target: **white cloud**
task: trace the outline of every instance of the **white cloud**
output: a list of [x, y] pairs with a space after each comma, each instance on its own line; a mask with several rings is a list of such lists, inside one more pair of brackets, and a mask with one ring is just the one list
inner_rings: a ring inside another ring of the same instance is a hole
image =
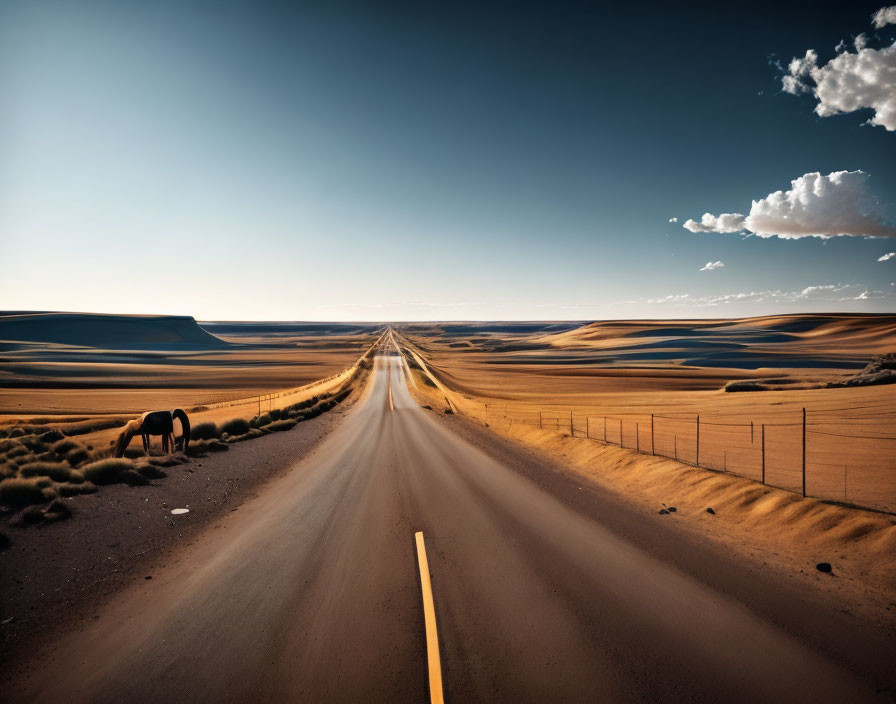
[[708, 262], [698, 271], [711, 271], [719, 268], [723, 268], [725, 266], [724, 262], [720, 261], [716, 261], [714, 262]]
[[[819, 65], [817, 52], [810, 48], [802, 58], [793, 58], [782, 80], [783, 91], [792, 94], [812, 93], [818, 101], [814, 112], [823, 117], [870, 108], [874, 113], [869, 124], [882, 126], [889, 131], [896, 131], [896, 41], [890, 46], [878, 49], [869, 47], [869, 38], [860, 33], [854, 40], [855, 53], [844, 51], [846, 45], [842, 42], [836, 47], [837, 55], [829, 62]], [[896, 22], [896, 5], [880, 9], [872, 17], [874, 26], [879, 29], [888, 24]]]
[[676, 217], [671, 217], [668, 222], [671, 223], [676, 223], [678, 222], [678, 218]]
[[738, 232], [745, 229], [745, 216], [738, 214], [722, 214], [718, 217], [706, 212], [702, 217], [699, 223], [690, 219], [685, 222], [683, 226], [692, 232], [708, 232], [725, 233]]
[[896, 252], [890, 252], [883, 255], [876, 260], [879, 262], [884, 262], [896, 257]]
[[862, 284], [849, 284], [839, 283], [830, 284], [812, 285], [799, 290], [774, 289], [702, 296], [696, 296], [689, 294], [674, 294], [657, 298], [646, 298], [617, 302], [612, 305], [621, 305], [644, 304], [691, 308], [696, 307], [716, 307], [747, 303], [782, 304], [791, 304], [804, 302], [815, 303], [842, 303], [852, 301], [869, 301], [875, 299], [893, 299], [894, 291], [874, 291]]
[[889, 24], [896, 24], [896, 5], [882, 8], [872, 15], [872, 21], [875, 28], [880, 29]]
[[792, 181], [790, 191], [777, 191], [752, 203], [749, 215], [730, 213], [715, 216], [709, 213], [703, 215], [700, 222], [688, 219], [682, 226], [692, 232], [727, 233], [745, 231], [763, 237], [799, 238], [810, 236], [822, 237], [851, 236], [896, 237], [896, 227], [884, 219], [883, 210], [872, 194], [867, 183], [869, 175], [861, 170], [833, 172], [825, 176], [817, 172], [806, 174]]

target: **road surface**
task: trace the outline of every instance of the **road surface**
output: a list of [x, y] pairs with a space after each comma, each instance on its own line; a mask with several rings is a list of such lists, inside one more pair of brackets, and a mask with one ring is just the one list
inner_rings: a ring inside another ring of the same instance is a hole
[[428, 702], [428, 668], [421, 585], [414, 535], [422, 530], [428, 555], [446, 702], [797, 701], [874, 701], [873, 688], [841, 665], [736, 600], [624, 538], [595, 515], [589, 515], [506, 464], [491, 458], [450, 430], [413, 401], [398, 357], [379, 356], [365, 395], [327, 440], [286, 474], [182, 552], [160, 572], [118, 595], [92, 624], [61, 639], [29, 679], [21, 701], [158, 702]]

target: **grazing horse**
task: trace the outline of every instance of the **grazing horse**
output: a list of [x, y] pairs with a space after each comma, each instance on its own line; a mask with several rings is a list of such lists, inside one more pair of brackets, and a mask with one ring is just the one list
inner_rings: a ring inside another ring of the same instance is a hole
[[190, 423], [187, 414], [181, 409], [175, 409], [171, 411], [155, 411], [144, 413], [139, 419], [128, 422], [119, 436], [115, 445], [115, 456], [121, 458], [134, 435], [141, 434], [145, 453], [149, 455], [150, 441], [150, 436], [162, 436], [162, 446], [163, 452], [168, 453], [176, 451], [177, 444], [174, 433], [174, 419], [180, 420], [182, 430], [183, 451], [187, 452], [190, 438]]

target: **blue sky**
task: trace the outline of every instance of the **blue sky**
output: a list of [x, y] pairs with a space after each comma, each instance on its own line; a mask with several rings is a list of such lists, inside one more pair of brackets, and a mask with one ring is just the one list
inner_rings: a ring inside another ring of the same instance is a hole
[[[200, 319], [379, 320], [438, 319], [587, 319], [641, 317], [707, 317], [829, 310], [894, 311], [896, 259], [877, 261], [896, 248], [896, 237], [784, 238], [688, 231], [682, 225], [707, 213], [750, 214], [751, 205], [806, 174], [860, 171], [884, 227], [896, 220], [896, 131], [866, 124], [873, 108], [820, 118], [812, 93], [793, 96], [781, 90], [789, 60], [815, 48], [820, 65], [835, 58], [834, 46], [864, 33], [873, 48], [892, 44], [896, 25], [873, 28], [870, 17], [883, 4], [852, 2], [833, 8], [812, 3], [665, 4], [205, 3], [4, 2], [0, 12], [0, 308], [190, 314]], [[708, 261], [725, 265], [700, 272]]]

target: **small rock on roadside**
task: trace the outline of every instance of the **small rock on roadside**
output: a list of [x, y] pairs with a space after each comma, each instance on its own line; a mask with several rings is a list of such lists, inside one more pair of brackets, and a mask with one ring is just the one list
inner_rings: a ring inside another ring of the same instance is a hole
[[832, 573], [832, 565], [827, 562], [821, 562], [816, 564], [816, 569], [819, 571], [825, 573]]
[[712, 515], [716, 515], [714, 514], [716, 513], [713, 508], [709, 507], [707, 509], [706, 507], [706, 512]]

